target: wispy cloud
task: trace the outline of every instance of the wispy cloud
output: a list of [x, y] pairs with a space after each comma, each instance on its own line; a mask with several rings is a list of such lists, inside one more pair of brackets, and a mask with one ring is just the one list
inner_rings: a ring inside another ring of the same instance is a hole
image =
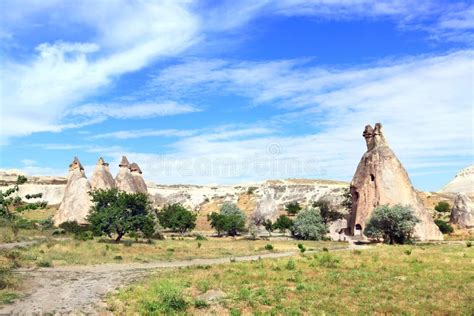
[[[95, 10], [91, 10], [88, 1], [71, 2], [66, 5], [55, 6], [55, 10], [50, 10], [56, 3], [46, 1], [44, 5], [40, 5], [35, 1], [19, 5], [12, 1], [2, 3], [3, 12], [7, 12], [4, 25], [13, 30], [29, 25], [39, 13], [51, 24], [57, 24], [59, 28], [66, 28], [72, 24], [78, 24], [92, 29], [97, 36], [88, 42], [71, 43], [67, 42], [43, 43], [36, 47], [37, 54], [31, 58], [20, 62], [7, 55], [1, 65], [2, 76], [0, 93], [2, 118], [1, 131], [2, 138], [27, 134], [43, 131], [55, 131], [77, 125], [62, 123], [63, 118], [75, 106], [98, 91], [99, 88], [107, 87], [118, 76], [141, 69], [159, 58], [178, 54], [198, 40], [197, 32], [199, 28], [198, 18], [190, 11], [188, 2], [146, 2], [108, 1], [94, 4]], [[161, 110], [161, 113], [171, 113], [178, 108], [169, 106]], [[158, 111], [146, 105], [142, 110]], [[127, 111], [115, 112], [118, 117]], [[29, 8], [23, 11], [24, 6]]]
[[[324, 170], [333, 177], [349, 180], [364, 149], [363, 141], [360, 136], [363, 126], [380, 121], [384, 124], [390, 143], [408, 169], [425, 172], [445, 164], [462, 166], [471, 163], [474, 154], [473, 137], [473, 64], [474, 51], [466, 50], [435, 56], [421, 56], [395, 61], [385, 61], [365, 66], [342, 68], [300, 67], [305, 61], [254, 62], [206, 61], [195, 60], [166, 69], [155, 78], [155, 84], [170, 86], [179, 94], [193, 93], [194, 88], [203, 91], [244, 95], [258, 104], [274, 105], [286, 109], [286, 113], [273, 117], [269, 125], [283, 129], [286, 124], [306, 124], [309, 134], [290, 137], [255, 135], [247, 139], [222, 141], [203, 135], [183, 139], [173, 144], [177, 152], [172, 156], [179, 159], [186, 157], [204, 158], [222, 160], [226, 157], [243, 161], [254, 161], [255, 157], [265, 157], [268, 147], [277, 144], [280, 158], [297, 161], [316, 159], [320, 170]], [[431, 165], [419, 164], [430, 160]], [[292, 176], [283, 172], [280, 176]]]
[[90, 137], [90, 139], [130, 139], [146, 137], [183, 137], [190, 136], [196, 133], [198, 131], [191, 130], [187, 130], [165, 129], [161, 130], [145, 129], [140, 130], [127, 130], [105, 133], [95, 135]]
[[175, 115], [200, 111], [199, 109], [193, 106], [185, 104], [181, 104], [174, 102], [165, 102], [161, 103], [146, 103], [124, 104], [86, 104], [73, 109], [70, 114], [78, 116], [82, 116], [104, 118], [129, 119], [136, 119]]

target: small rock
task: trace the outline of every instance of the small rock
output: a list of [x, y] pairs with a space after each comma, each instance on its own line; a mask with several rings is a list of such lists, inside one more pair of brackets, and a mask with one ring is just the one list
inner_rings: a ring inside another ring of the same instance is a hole
[[217, 301], [226, 296], [226, 293], [220, 290], [209, 290], [204, 293], [198, 296], [197, 298], [198, 300], [202, 300], [208, 303], [215, 301]]

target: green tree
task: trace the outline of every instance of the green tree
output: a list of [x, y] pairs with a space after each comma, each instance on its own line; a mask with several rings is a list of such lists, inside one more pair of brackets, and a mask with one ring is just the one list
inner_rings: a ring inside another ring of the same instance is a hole
[[444, 201], [440, 201], [435, 207], [434, 209], [439, 212], [449, 212], [451, 209], [451, 207], [449, 203]]
[[279, 229], [282, 233], [284, 233], [288, 230], [291, 230], [293, 227], [293, 222], [289, 217], [284, 215], [280, 215], [277, 219], [273, 225], [274, 230], [275, 229]]
[[364, 231], [364, 233], [368, 238], [381, 239], [386, 243], [393, 244], [403, 244], [411, 240], [415, 225], [420, 221], [414, 214], [412, 210], [409, 206], [396, 205], [391, 207], [387, 205], [383, 205], [376, 208], [370, 218]]
[[179, 232], [183, 234], [187, 231], [194, 229], [196, 225], [197, 214], [187, 209], [183, 206], [178, 203], [165, 206], [161, 211], [157, 212], [157, 216], [160, 223], [162, 227], [171, 229], [171, 230]]
[[324, 237], [327, 232], [327, 228], [323, 221], [319, 211], [317, 208], [307, 208], [306, 210], [299, 212], [294, 222], [293, 229], [293, 233], [297, 238], [311, 240], [320, 240]]
[[115, 189], [97, 190], [91, 193], [93, 205], [90, 213], [87, 219], [90, 223], [92, 229], [95, 233], [100, 235], [104, 234], [112, 238], [115, 233], [115, 241], [120, 241], [123, 236], [128, 233], [136, 233], [141, 232], [144, 238], [150, 238], [154, 232], [154, 222], [151, 213], [151, 204], [146, 193], [129, 193]]
[[271, 234], [274, 230], [273, 224], [271, 220], [269, 219], [268, 219], [263, 222], [263, 225], [265, 229], [269, 234], [271, 237]]
[[[17, 238], [20, 227], [25, 226], [25, 219], [20, 216], [20, 213], [26, 210], [32, 210], [46, 207], [47, 203], [44, 201], [35, 202], [31, 203], [23, 201], [21, 197], [15, 195], [19, 190], [19, 186], [27, 182], [27, 178], [23, 175], [19, 175], [13, 187], [8, 189], [5, 191], [0, 191], [0, 217], [3, 219], [4, 223], [8, 225], [14, 234], [15, 239]], [[42, 198], [42, 192], [37, 194], [28, 195], [24, 196], [27, 200], [35, 198]]]
[[245, 226], [246, 216], [235, 204], [231, 203], [224, 203], [221, 208], [219, 213], [212, 213], [208, 215], [208, 220], [213, 228], [217, 231], [218, 235], [221, 235], [224, 231], [230, 236], [236, 236], [240, 232], [245, 231]]
[[291, 215], [295, 215], [302, 209], [300, 205], [296, 200], [295, 202], [291, 202], [287, 204], [285, 208], [288, 214]]
[[320, 210], [320, 214], [324, 223], [327, 224], [336, 220], [344, 217], [344, 215], [333, 209], [332, 205], [331, 204], [328, 200], [324, 199], [319, 199], [318, 201], [314, 202], [312, 206], [319, 209]]

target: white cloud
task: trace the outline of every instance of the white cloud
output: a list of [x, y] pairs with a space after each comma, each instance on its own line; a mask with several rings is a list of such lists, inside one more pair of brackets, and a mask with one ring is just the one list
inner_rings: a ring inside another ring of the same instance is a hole
[[106, 133], [98, 134], [90, 137], [90, 139], [130, 139], [146, 137], [181, 137], [190, 136], [196, 133], [196, 131], [190, 130], [162, 129], [164, 130], [143, 129], [141, 130], [126, 130]]
[[[201, 135], [182, 139], [174, 144], [176, 152], [170, 159], [185, 160], [189, 157], [222, 161], [232, 159], [245, 162], [266, 159], [269, 148], [275, 145], [279, 148], [278, 158], [287, 161], [299, 162], [315, 160], [317, 165], [315, 173], [308, 172], [305, 176], [329, 176], [349, 180], [365, 147], [361, 134], [363, 128], [367, 123], [383, 122], [391, 146], [409, 170], [426, 173], [445, 165], [461, 167], [471, 163], [474, 154], [473, 131], [474, 70], [472, 62], [474, 51], [467, 50], [436, 56], [422, 56], [353, 68], [341, 68], [301, 67], [301, 61], [260, 62], [194, 61], [166, 69], [154, 79], [156, 84], [172, 87], [178, 93], [194, 93], [193, 89], [234, 94], [241, 94], [250, 98], [256, 103], [270, 104], [289, 110], [286, 114], [278, 115], [266, 124], [276, 129], [284, 129], [286, 124], [306, 124], [312, 133], [290, 137], [256, 135], [245, 139], [221, 140]], [[249, 168], [241, 168], [241, 173], [225, 180], [246, 179]], [[169, 180], [197, 181], [196, 174], [183, 178], [176, 174]], [[275, 177], [294, 176], [282, 169]], [[158, 161], [164, 161], [162, 156], [154, 156]], [[248, 177], [255, 178], [252, 172]], [[205, 178], [212, 182], [213, 177]]]
[[[0, 92], [2, 123], [1, 132], [2, 138], [25, 135], [35, 132], [60, 130], [77, 124], [64, 124], [61, 119], [83, 100], [97, 92], [99, 88], [107, 87], [117, 76], [143, 68], [159, 58], [178, 54], [198, 40], [199, 20], [190, 11], [186, 2], [172, 1], [150, 2], [138, 2], [116, 1], [96, 2], [82, 1], [56, 7], [54, 11], [47, 5], [37, 7], [33, 1], [32, 7], [25, 11], [27, 17], [23, 16], [15, 2], [2, 3], [3, 10], [9, 12], [7, 21], [11, 21], [11, 28], [20, 27], [31, 14], [41, 12], [48, 23], [69, 26], [74, 23], [86, 25], [94, 30], [97, 38], [92, 38], [87, 42], [71, 43], [67, 42], [43, 43], [36, 48], [38, 53], [30, 60], [17, 62], [12, 59], [6, 59], [1, 63], [2, 80], [0, 80]], [[161, 111], [172, 113], [174, 109], [169, 105]], [[153, 111], [149, 106], [143, 109]]]
[[175, 115], [179, 114], [195, 112], [200, 110], [188, 104], [179, 104], [175, 102], [164, 102], [162, 103], [139, 103], [126, 105], [120, 104], [88, 104], [73, 109], [69, 114], [81, 116], [123, 119], [136, 118], [149, 118], [154, 117]]

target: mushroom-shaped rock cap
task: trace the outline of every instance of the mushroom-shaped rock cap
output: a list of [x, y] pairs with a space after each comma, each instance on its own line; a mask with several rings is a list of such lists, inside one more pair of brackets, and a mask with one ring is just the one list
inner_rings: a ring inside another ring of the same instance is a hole
[[69, 164], [69, 169], [70, 171], [75, 170], [75, 169], [84, 170], [84, 169], [78, 158], [79, 157], [74, 157], [74, 159], [70, 165]]
[[134, 162], [130, 164], [129, 168], [131, 172], [137, 172], [141, 174], [142, 174], [142, 172], [140, 168], [137, 163]]
[[119, 167], [124, 167], [128, 168], [129, 166], [129, 162], [126, 156], [122, 156], [122, 159], [119, 165]]
[[105, 161], [101, 156], [98, 160], [97, 165], [109, 166], [109, 164], [105, 162]]

